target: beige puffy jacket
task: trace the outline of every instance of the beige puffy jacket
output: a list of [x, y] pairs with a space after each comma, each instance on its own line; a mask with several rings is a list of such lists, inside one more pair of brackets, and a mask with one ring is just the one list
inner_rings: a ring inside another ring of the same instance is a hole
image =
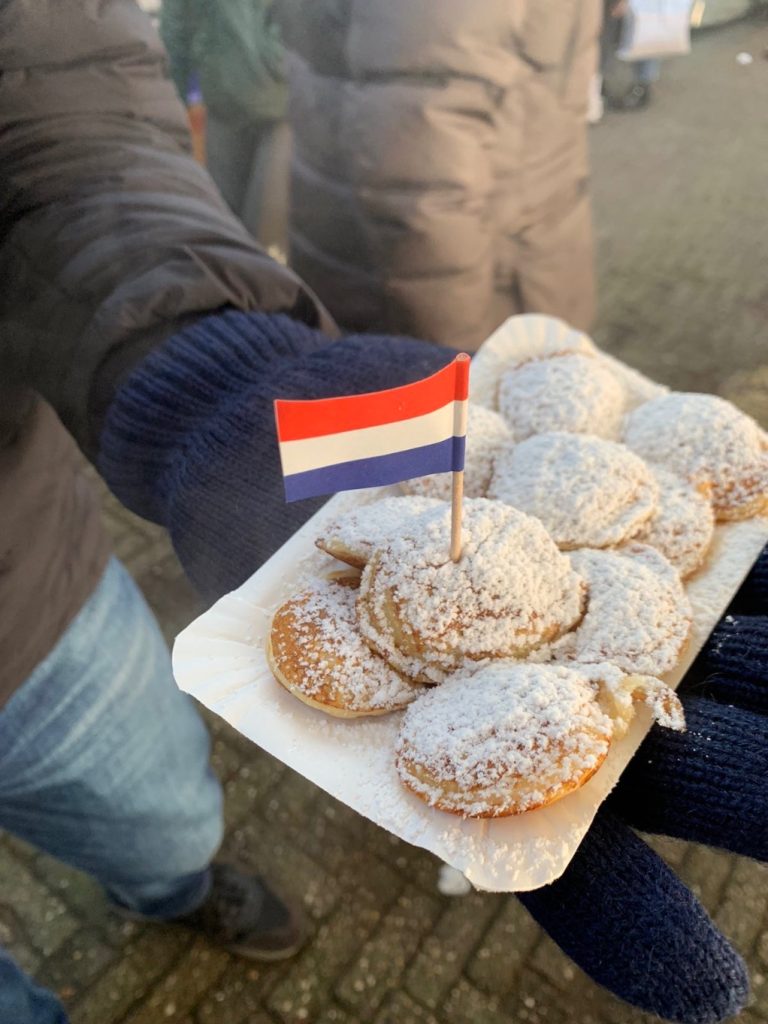
[[295, 142], [291, 258], [294, 267], [346, 328], [401, 332], [473, 350], [503, 318], [521, 310], [557, 314], [579, 327], [588, 327], [593, 316], [594, 292], [585, 115], [589, 78], [596, 65], [602, 3], [598, 0], [283, 0]]

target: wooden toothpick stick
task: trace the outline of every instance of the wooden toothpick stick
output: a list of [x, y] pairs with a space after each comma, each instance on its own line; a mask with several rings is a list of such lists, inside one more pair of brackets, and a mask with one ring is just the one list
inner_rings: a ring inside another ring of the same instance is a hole
[[460, 560], [462, 548], [461, 528], [462, 524], [462, 507], [464, 483], [464, 470], [452, 473], [452, 509], [451, 532], [451, 558], [455, 563]]

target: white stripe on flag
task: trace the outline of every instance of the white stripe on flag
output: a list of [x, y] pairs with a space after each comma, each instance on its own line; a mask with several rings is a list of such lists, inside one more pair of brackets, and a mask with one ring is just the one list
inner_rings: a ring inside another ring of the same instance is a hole
[[462, 412], [456, 407], [466, 407], [467, 403], [451, 401], [439, 409], [427, 414], [392, 423], [305, 439], [280, 442], [280, 452], [284, 476], [355, 460], [386, 455], [446, 440], [454, 435], [454, 422], [461, 422]]

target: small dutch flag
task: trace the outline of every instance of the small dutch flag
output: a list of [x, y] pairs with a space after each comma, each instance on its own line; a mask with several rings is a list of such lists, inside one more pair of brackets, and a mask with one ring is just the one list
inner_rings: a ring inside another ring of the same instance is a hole
[[411, 478], [442, 472], [462, 472], [464, 467], [469, 371], [470, 358], [462, 353], [450, 364], [430, 377], [401, 387], [354, 396], [304, 401], [276, 400], [274, 404], [286, 499], [290, 501], [341, 491], [387, 485]]

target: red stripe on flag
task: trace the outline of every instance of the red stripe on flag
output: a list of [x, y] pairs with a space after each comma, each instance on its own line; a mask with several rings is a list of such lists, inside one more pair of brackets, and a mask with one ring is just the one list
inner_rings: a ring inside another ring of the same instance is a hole
[[279, 442], [299, 440], [392, 423], [428, 414], [455, 400], [465, 400], [468, 396], [470, 357], [462, 353], [450, 364], [428, 378], [406, 385], [382, 391], [344, 397], [301, 401], [277, 399], [274, 404]]

